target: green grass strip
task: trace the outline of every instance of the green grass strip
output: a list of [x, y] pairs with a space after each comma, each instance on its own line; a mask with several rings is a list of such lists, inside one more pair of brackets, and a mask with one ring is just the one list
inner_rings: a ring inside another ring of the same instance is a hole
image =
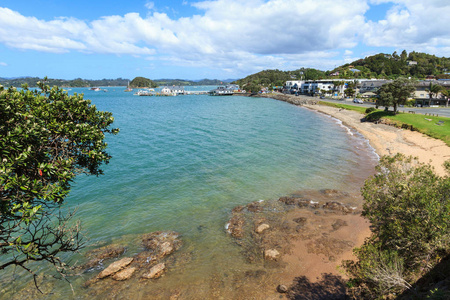
[[[377, 110], [367, 115], [366, 117], [369, 121], [373, 121], [383, 119], [387, 119], [391, 121], [391, 123], [397, 127], [417, 131], [429, 136], [443, 141], [450, 146], [450, 118], [424, 115], [422, 114], [398, 113], [396, 116], [392, 115], [392, 111], [385, 112], [384, 110]], [[365, 114], [366, 107], [360, 107], [360, 106], [320, 101], [319, 104], [338, 108], [356, 111]]]

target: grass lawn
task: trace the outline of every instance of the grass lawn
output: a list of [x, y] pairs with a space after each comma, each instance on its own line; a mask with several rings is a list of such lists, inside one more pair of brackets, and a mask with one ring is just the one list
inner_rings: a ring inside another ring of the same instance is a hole
[[344, 104], [331, 102], [321, 101], [319, 101], [320, 106], [321, 105], [334, 107], [339, 108], [356, 111], [364, 114], [366, 109], [366, 107], [357, 106], [353, 105]]
[[[398, 113], [396, 116], [392, 115], [392, 111], [385, 112], [384, 110], [377, 110], [367, 115], [368, 120], [378, 120], [383, 118], [388, 119], [398, 127], [407, 127], [403, 125], [408, 125], [413, 127], [413, 130], [418, 131], [429, 136], [443, 141], [450, 146], [450, 118], [443, 117], [427, 116], [420, 114]], [[323, 105], [356, 111], [365, 114], [366, 107], [320, 101], [319, 105]]]
[[450, 118], [442, 117], [427, 116], [420, 114], [400, 113], [394, 116], [389, 114], [383, 117], [398, 123], [400, 125], [405, 124], [412, 125], [414, 129], [431, 137], [443, 140], [446, 144], [450, 146]]

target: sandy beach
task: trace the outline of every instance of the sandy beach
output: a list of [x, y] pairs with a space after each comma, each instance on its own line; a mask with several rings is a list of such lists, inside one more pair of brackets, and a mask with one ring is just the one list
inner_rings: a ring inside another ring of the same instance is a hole
[[445, 161], [450, 159], [450, 147], [446, 145], [443, 141], [432, 138], [418, 132], [396, 128], [392, 126], [381, 124], [376, 124], [369, 122], [360, 122], [364, 116], [358, 112], [320, 105], [304, 105], [305, 107], [327, 114], [340, 120], [346, 125], [355, 129], [367, 138], [372, 146], [380, 156], [385, 155], [392, 155], [398, 153], [402, 153], [406, 155], [411, 155], [418, 158], [419, 162], [429, 163], [433, 166], [438, 174], [442, 176], [446, 174], [443, 164]]

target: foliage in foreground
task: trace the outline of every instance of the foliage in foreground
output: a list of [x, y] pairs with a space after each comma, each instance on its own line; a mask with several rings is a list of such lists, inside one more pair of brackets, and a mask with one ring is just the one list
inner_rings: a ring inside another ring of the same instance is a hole
[[99, 175], [103, 173], [101, 168], [102, 163], [108, 163], [111, 157], [106, 151], [105, 133], [116, 134], [118, 130], [109, 128], [114, 120], [111, 113], [98, 111], [90, 101], [77, 94], [70, 96], [57, 87], [51, 88], [39, 82], [40, 90], [29, 90], [26, 86], [19, 91], [12, 87], [7, 89], [0, 86], [0, 252], [0, 271], [10, 266], [19, 266], [34, 274], [27, 263], [31, 261], [46, 261], [52, 264], [58, 269], [64, 267], [64, 263], [56, 256], [62, 252], [78, 250], [83, 244], [79, 224], [69, 225], [73, 212], [63, 216], [59, 208], [70, 191], [71, 183], [75, 176], [81, 173]]
[[[361, 191], [365, 200], [363, 208], [363, 216], [371, 222], [372, 234], [361, 247], [354, 250], [357, 261], [346, 261], [342, 264], [350, 277], [350, 290], [357, 298], [372, 299], [380, 299], [394, 293], [398, 293], [410, 288], [413, 282], [425, 272], [431, 269], [441, 258], [450, 253], [450, 176], [441, 177], [435, 174], [431, 166], [418, 163], [410, 157], [406, 157], [400, 153], [393, 157], [383, 156], [377, 169], [377, 174], [367, 180]], [[450, 163], [446, 162], [446, 168], [450, 172]]]

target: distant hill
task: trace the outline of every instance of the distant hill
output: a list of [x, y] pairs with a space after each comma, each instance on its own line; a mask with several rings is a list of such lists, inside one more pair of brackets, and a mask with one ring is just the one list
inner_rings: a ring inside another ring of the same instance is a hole
[[270, 70], [265, 70], [248, 76], [242, 79], [237, 80], [232, 83], [240, 84], [240, 87], [247, 90], [252, 90], [248, 87], [261, 86], [269, 87], [278, 86], [283, 86], [286, 81], [293, 80], [299, 80], [303, 79], [310, 80], [314, 80], [321, 79], [326, 77], [325, 73], [326, 72], [311, 68], [303, 68], [296, 70], [292, 71]]
[[354, 61], [352, 63], [343, 65], [331, 71], [325, 73], [328, 75], [340, 73], [334, 77], [343, 78], [381, 78], [394, 79], [398, 77], [411, 77], [421, 79], [431, 76], [438, 78], [447, 78], [450, 70], [450, 58], [442, 57], [438, 57], [430, 54], [414, 52], [408, 54], [405, 49], [400, 55], [396, 52], [392, 54], [378, 54]]
[[[121, 78], [113, 79], [90, 80], [78, 78], [73, 80], [55, 79], [49, 78], [46, 83], [51, 86], [68, 87], [83, 87], [106, 86], [126, 86], [129, 80]], [[20, 77], [16, 78], [0, 78], [0, 84], [7, 87], [12, 86], [19, 87], [23, 84], [28, 84], [29, 87], [36, 87], [38, 81], [43, 81], [43, 78], [35, 77]]]
[[[48, 78], [47, 84], [51, 86], [70, 87], [91, 87], [100, 86], [104, 87], [111, 86], [127, 86], [130, 81], [131, 80], [122, 78], [112, 79], [91, 80], [78, 78], [73, 80], [55, 79]], [[151, 81], [153, 87], [153, 83], [157, 86], [184, 86], [207, 85], [219, 85], [230, 82], [230, 80], [204, 79], [195, 81], [178, 79], [160, 79]], [[14, 78], [0, 78], [0, 84], [7, 87], [12, 86], [17, 87], [21, 87], [22, 84], [28, 84], [29, 87], [36, 87], [38, 81], [43, 81], [43, 78], [35, 77], [16, 77]]]
[[220, 85], [225, 83], [226, 81], [219, 80], [215, 79], [213, 80], [209, 79], [205, 79], [193, 81], [188, 80], [176, 79], [159, 79], [153, 81], [160, 86], [185, 86], [206, 85]]
[[[382, 53], [356, 60], [351, 63], [340, 66], [330, 71], [323, 71], [312, 68], [301, 68], [293, 71], [267, 70], [262, 71], [237, 80], [224, 80], [210, 79], [194, 80], [172, 79], [161, 79], [151, 81], [158, 86], [183, 86], [206, 85], [220, 85], [232, 82], [238, 84], [244, 89], [250, 90], [250, 86], [254, 89], [262, 86], [266, 87], [283, 86], [287, 80], [313, 80], [330, 78], [339, 79], [371, 78], [388, 79], [394, 79], [398, 77], [410, 77], [419, 79], [423, 79], [430, 76], [437, 79], [444, 78], [450, 78], [450, 58], [415, 52], [408, 53], [404, 50], [400, 55], [396, 51], [392, 54], [386, 54]], [[48, 79], [48, 84], [51, 86], [55, 85], [63, 87], [82, 87], [105, 86], [127, 86], [129, 79], [118, 78], [114, 79], [90, 80], [78, 78], [73, 80], [53, 79]], [[35, 87], [37, 82], [42, 80], [42, 78], [32, 77], [22, 77], [18, 78], [0, 78], [0, 84], [4, 86], [14, 86], [19, 87], [26, 82], [31, 87]]]
[[438, 79], [445, 78], [450, 78], [450, 58], [436, 56], [424, 53], [412, 52], [408, 54], [405, 50], [400, 55], [395, 52], [392, 54], [378, 54], [354, 61], [354, 62], [340, 66], [330, 71], [323, 71], [311, 68], [303, 68], [292, 71], [266, 70], [250, 75], [242, 79], [237, 80], [233, 83], [239, 84], [243, 89], [250, 90], [257, 89], [257, 87], [265, 87], [280, 86], [284, 85], [286, 81], [293, 80], [343, 79], [371, 78], [388, 79], [394, 79], [400, 77], [410, 77], [420, 79], [424, 79], [430, 77]]

